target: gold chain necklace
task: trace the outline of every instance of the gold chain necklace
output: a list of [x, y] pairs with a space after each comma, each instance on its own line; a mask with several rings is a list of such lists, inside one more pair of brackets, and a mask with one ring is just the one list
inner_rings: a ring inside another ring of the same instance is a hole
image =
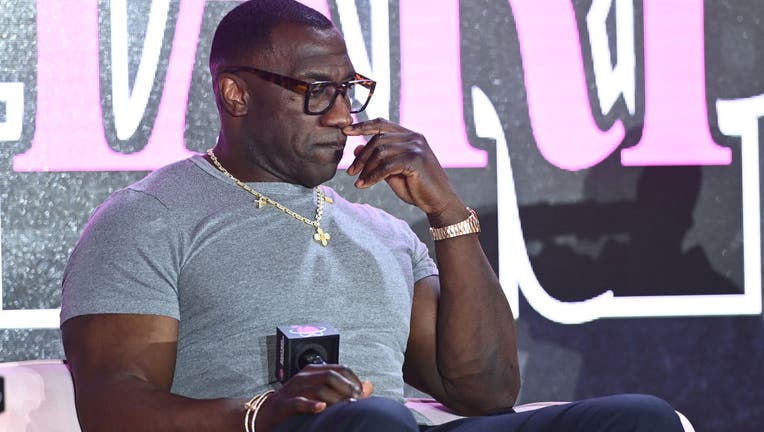
[[331, 236], [320, 227], [320, 222], [322, 218], [324, 202], [333, 203], [331, 197], [326, 196], [322, 189], [318, 186], [314, 188], [317, 195], [317, 205], [315, 219], [311, 220], [297, 213], [278, 202], [256, 191], [235, 177], [226, 170], [218, 160], [211, 147], [206, 153], [218, 170], [233, 181], [240, 187], [257, 198], [254, 202], [258, 209], [265, 207], [269, 203], [284, 213], [306, 224], [311, 226], [315, 229], [314, 240], [323, 246], [327, 246]]

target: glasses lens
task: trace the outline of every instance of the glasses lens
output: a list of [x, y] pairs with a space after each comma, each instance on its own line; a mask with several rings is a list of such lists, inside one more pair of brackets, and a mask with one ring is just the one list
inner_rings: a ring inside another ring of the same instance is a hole
[[350, 82], [348, 85], [346, 94], [350, 102], [350, 109], [351, 113], [357, 113], [363, 111], [371, 96], [371, 90], [361, 82]]
[[[338, 96], [338, 84], [330, 82], [317, 82], [311, 84], [306, 94], [308, 111], [311, 114], [320, 114], [328, 110]], [[372, 92], [372, 88], [364, 81], [351, 81], [343, 84], [344, 91], [339, 92], [349, 106], [351, 113], [357, 113], [363, 111], [371, 96]]]
[[308, 99], [307, 105], [310, 113], [320, 113], [326, 110], [331, 105], [336, 94], [336, 85], [333, 83], [315, 83], [311, 84], [306, 95]]

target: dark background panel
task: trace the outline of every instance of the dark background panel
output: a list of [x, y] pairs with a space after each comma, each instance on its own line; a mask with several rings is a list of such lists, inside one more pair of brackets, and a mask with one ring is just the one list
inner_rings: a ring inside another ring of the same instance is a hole
[[[564, 301], [584, 300], [613, 287], [616, 295], [715, 294], [743, 292], [741, 163], [740, 140], [721, 135], [716, 122], [715, 100], [761, 95], [761, 52], [760, 21], [764, 16], [764, 5], [757, 2], [705, 2], [708, 122], [715, 142], [733, 149], [731, 166], [678, 167], [622, 167], [618, 152], [593, 168], [570, 173], [550, 165], [538, 151], [528, 115], [520, 48], [511, 7], [507, 1], [491, 0], [479, 2], [462, 2], [462, 68], [465, 96], [471, 86], [478, 86], [487, 94], [498, 113], [508, 142], [522, 227], [533, 268], [543, 287], [553, 296]], [[719, 317], [604, 319], [578, 325], [560, 325], [538, 314], [522, 297], [518, 327], [523, 385], [521, 400], [568, 400], [625, 392], [643, 392], [662, 396], [687, 415], [699, 431], [758, 430], [764, 416], [761, 368], [764, 328], [761, 317]], [[574, 1], [593, 113], [603, 131], [620, 119], [629, 130], [621, 148], [635, 144], [640, 139], [644, 112], [644, 58], [641, 52], [642, 37], [637, 33], [637, 112], [631, 116], [620, 101], [606, 117], [599, 114], [584, 18], [591, 1]], [[637, 29], [641, 24], [640, 2], [635, 1]], [[474, 138], [474, 125], [468, 115], [465, 120]]]

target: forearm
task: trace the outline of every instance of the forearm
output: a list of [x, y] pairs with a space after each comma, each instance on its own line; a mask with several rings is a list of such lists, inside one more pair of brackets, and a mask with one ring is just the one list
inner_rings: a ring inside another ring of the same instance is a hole
[[[514, 404], [520, 386], [515, 325], [510, 308], [498, 280], [485, 255], [476, 234], [470, 234], [434, 242], [440, 277], [440, 298], [438, 303], [436, 356], [437, 366], [442, 379], [443, 389], [452, 405], [464, 412], [478, 414], [510, 407]], [[445, 226], [462, 220], [467, 216], [464, 207], [454, 206], [450, 214], [445, 213], [436, 218], [431, 216], [430, 223], [434, 226]]]
[[95, 386], [77, 388], [76, 399], [79, 418], [85, 432], [107, 431], [112, 432], [132, 432], [149, 431], [154, 432], [189, 431], [241, 432], [243, 428], [245, 399], [229, 399], [197, 400], [171, 394], [166, 391], [152, 386], [138, 378], [129, 376]]
[[[511, 407], [519, 390], [517, 350], [513, 317], [497, 279], [483, 252], [476, 235], [472, 234], [436, 242], [436, 253], [440, 274], [439, 283], [423, 280], [417, 281], [412, 308], [411, 330], [403, 368], [405, 381], [428, 392], [457, 411], [467, 414], [480, 414]], [[347, 171], [349, 175], [358, 175], [355, 185], [363, 189], [385, 180], [396, 195], [404, 201], [417, 207], [427, 214], [431, 226], [442, 227], [463, 221], [468, 215], [464, 205], [449, 182], [447, 175], [423, 136], [383, 119], [376, 119], [345, 127], [342, 132], [349, 136], [373, 136], [366, 145], [357, 147], [354, 153], [356, 157]]]

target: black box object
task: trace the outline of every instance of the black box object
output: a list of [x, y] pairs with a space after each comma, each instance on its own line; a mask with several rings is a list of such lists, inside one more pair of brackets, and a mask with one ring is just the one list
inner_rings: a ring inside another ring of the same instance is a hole
[[318, 363], [337, 364], [339, 355], [339, 334], [331, 325], [324, 323], [315, 323], [311, 324], [277, 326], [277, 340], [276, 373], [276, 378], [283, 383], [296, 374], [306, 365], [312, 363]]

